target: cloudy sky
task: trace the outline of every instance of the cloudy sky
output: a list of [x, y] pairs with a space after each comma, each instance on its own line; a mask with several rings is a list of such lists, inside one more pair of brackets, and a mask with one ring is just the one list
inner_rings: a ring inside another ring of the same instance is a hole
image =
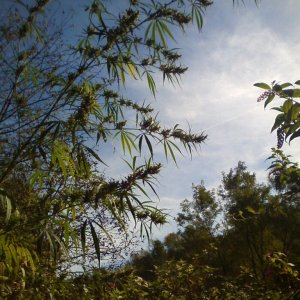
[[[191, 186], [204, 180], [206, 186], [210, 188], [219, 186], [222, 171], [226, 172], [240, 161], [245, 161], [250, 171], [256, 172], [259, 181], [266, 181], [268, 163], [264, 160], [270, 155], [270, 148], [276, 146], [276, 134], [269, 134], [276, 112], [263, 109], [263, 103], [256, 102], [261, 90], [252, 86], [256, 82], [286, 81], [293, 82], [300, 79], [300, 30], [299, 21], [300, 1], [290, 0], [262, 0], [257, 8], [251, 0], [245, 0], [245, 5], [240, 4], [234, 7], [231, 1], [218, 0], [206, 11], [204, 29], [199, 33], [192, 29], [179, 39], [178, 46], [182, 49], [184, 65], [189, 66], [189, 70], [182, 78], [181, 88], [168, 85], [159, 85], [157, 99], [151, 103], [160, 111], [159, 118], [163, 123], [169, 125], [179, 123], [185, 126], [190, 125], [195, 132], [205, 130], [208, 135], [207, 142], [191, 160], [186, 156], [178, 160], [178, 168], [170, 161], [161, 174], [158, 190], [160, 197], [160, 207], [171, 209], [170, 213], [175, 217], [182, 199], [192, 199]], [[284, 146], [285, 151], [295, 156], [295, 160], [300, 157], [299, 143], [293, 142], [292, 147]], [[172, 222], [159, 231], [155, 231], [154, 237], [161, 238], [165, 233], [176, 229]], [[136, 85], [135, 88], [143, 95], [144, 87]]]
[[[187, 156], [178, 158], [178, 168], [171, 162], [166, 164], [159, 178], [158, 193], [160, 197], [159, 207], [167, 208], [172, 217], [177, 215], [180, 202], [186, 198], [192, 199], [192, 184], [198, 184], [203, 180], [208, 188], [217, 187], [220, 183], [222, 171], [226, 172], [237, 165], [238, 161], [245, 161], [249, 170], [256, 173], [259, 181], [266, 181], [268, 164], [265, 160], [270, 154], [270, 148], [276, 146], [276, 134], [269, 134], [276, 112], [263, 109], [263, 103], [257, 103], [256, 99], [262, 91], [252, 85], [256, 82], [270, 83], [274, 80], [284, 82], [294, 82], [300, 78], [300, 29], [299, 22], [300, 0], [261, 0], [257, 8], [252, 0], [244, 0], [245, 6], [241, 2], [233, 7], [232, 0], [215, 0], [213, 5], [209, 7], [205, 15], [204, 27], [200, 33], [195, 29], [190, 29], [183, 35], [179, 35], [176, 47], [180, 48], [183, 55], [183, 64], [190, 68], [182, 78], [181, 86], [176, 88], [166, 83], [163, 86], [161, 78], [157, 77], [158, 94], [155, 101], [147, 90], [146, 84], [132, 81], [123, 92], [152, 104], [159, 113], [158, 118], [162, 124], [172, 126], [178, 123], [187, 129], [189, 124], [194, 132], [205, 131], [208, 135], [208, 139], [199, 152], [194, 155], [192, 160]], [[115, 156], [122, 156], [121, 151], [113, 156], [108, 150], [106, 160], [110, 166], [104, 170], [107, 176], [120, 177], [127, 172]], [[170, 224], [154, 232], [154, 238], [161, 238], [168, 232], [176, 230], [174, 222], [170, 218]], [[300, 157], [299, 142], [294, 141], [292, 147], [284, 146], [286, 152], [294, 155], [296, 160]], [[76, 33], [82, 26], [82, 15], [75, 15], [77, 22], [73, 29]], [[71, 7], [74, 1], [67, 1], [62, 5]], [[156, 149], [159, 158], [161, 149]], [[76, 2], [82, 6], [84, 1]]]

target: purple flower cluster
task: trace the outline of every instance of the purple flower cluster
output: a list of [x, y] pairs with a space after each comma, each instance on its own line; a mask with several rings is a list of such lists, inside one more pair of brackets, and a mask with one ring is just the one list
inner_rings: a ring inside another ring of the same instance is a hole
[[268, 90], [266, 91], [258, 97], [257, 102], [259, 102], [263, 101], [271, 95], [275, 95], [275, 92], [272, 90]]
[[277, 129], [277, 149], [281, 149], [283, 145], [284, 141], [284, 131], [281, 127]]

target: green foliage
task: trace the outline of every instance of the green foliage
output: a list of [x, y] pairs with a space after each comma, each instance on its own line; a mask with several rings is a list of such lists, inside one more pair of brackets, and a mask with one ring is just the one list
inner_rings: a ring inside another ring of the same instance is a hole
[[275, 96], [279, 97], [282, 101], [282, 105], [275, 107], [271, 108], [279, 112], [276, 118], [271, 131], [279, 128], [282, 130], [284, 138], [290, 142], [294, 139], [300, 136], [300, 129], [299, 131], [300, 123], [300, 105], [297, 99], [300, 97], [300, 89], [296, 87], [299, 85], [299, 81], [297, 81], [293, 84], [288, 82], [286, 83], [281, 83], [273, 81], [271, 86], [264, 83], [256, 83], [255, 86], [267, 90], [258, 99], [258, 101], [265, 101], [265, 107], [267, 106], [274, 100]]
[[300, 176], [300, 170], [297, 163], [291, 161], [291, 155], [286, 155], [280, 150], [272, 148], [272, 155], [267, 159], [272, 160], [271, 164], [269, 168], [270, 170], [269, 174], [271, 179], [274, 183], [275, 188], [283, 193], [290, 198], [295, 198], [299, 192]]
[[300, 95], [300, 91], [297, 87], [300, 83], [298, 79], [294, 84], [287, 82], [286, 83], [272, 82], [271, 86], [264, 83], [255, 84], [258, 88], [268, 89], [258, 99], [258, 101], [265, 101], [265, 107], [269, 105], [277, 95], [283, 103], [279, 106], [271, 108], [279, 112], [277, 113], [271, 132], [277, 129], [277, 149], [272, 148], [272, 154], [268, 159], [272, 160], [270, 168], [270, 177], [276, 189], [282, 192], [287, 196], [294, 198], [299, 191], [299, 171], [298, 164], [291, 161], [290, 156], [284, 154], [280, 149], [282, 146], [284, 141], [288, 141], [289, 143], [294, 139], [300, 136], [300, 105], [297, 99]]
[[[151, 249], [134, 255], [131, 264], [134, 268], [137, 275], [158, 287], [160, 292], [153, 299], [228, 299], [294, 299], [299, 293], [299, 232], [300, 208], [297, 196], [284, 193], [275, 194], [270, 185], [256, 183], [256, 175], [248, 172], [245, 164], [240, 162], [236, 168], [230, 170], [227, 174], [223, 173], [222, 183], [217, 190], [207, 190], [202, 182], [199, 186], [193, 186], [193, 201], [184, 200], [181, 205], [181, 211], [178, 215], [177, 220], [179, 227], [178, 232], [169, 234], [165, 237], [163, 242], [154, 241]], [[288, 184], [285, 191], [289, 190]]]
[[[167, 237], [164, 243], [155, 242], [151, 253], [144, 253], [150, 267], [149, 283], [136, 275], [134, 270], [126, 268], [114, 272], [100, 269], [105, 258], [114, 263], [134, 243], [129, 224], [133, 220], [140, 229], [140, 235], [150, 237], [152, 226], [166, 223], [166, 214], [153, 203], [147, 191], [152, 190], [156, 195], [155, 180], [163, 165], [156, 160], [155, 145], [162, 145], [166, 160], [176, 161], [176, 155], [184, 149], [191, 155], [205, 140], [207, 135], [183, 130], [178, 124], [167, 129], [161, 125], [154, 110], [148, 105], [137, 100], [124, 98], [122, 91], [129, 81], [146, 81], [152, 96], [157, 92], [154, 74], [159, 73], [172, 84], [176, 84], [188, 68], [180, 64], [180, 53], [173, 47], [179, 29], [184, 31], [193, 22], [199, 30], [203, 24], [203, 12], [213, 2], [205, 0], [130, 1], [124, 6], [108, 1], [93, 0], [85, 9], [86, 23], [79, 41], [64, 32], [67, 24], [54, 23], [53, 12], [61, 13], [53, 1], [11, 1], [6, 17], [0, 21], [0, 93], [2, 101], [0, 107], [0, 192], [0, 297], [11, 299], [195, 299], [224, 296], [228, 299], [251, 295], [247, 286], [245, 293], [235, 281], [225, 280], [219, 286], [210, 282], [222, 272], [236, 275], [240, 263], [250, 268], [257, 281], [267, 264], [263, 259], [267, 239], [276, 241], [272, 246], [277, 252], [294, 253], [289, 247], [295, 244], [295, 232], [291, 233], [287, 242], [264, 223], [273, 216], [273, 199], [267, 187], [257, 185], [254, 177], [248, 174], [242, 165], [223, 179], [224, 191], [218, 195], [229, 204], [223, 206], [216, 200], [216, 194], [202, 186], [194, 187], [194, 203], [184, 202], [183, 213], [178, 219], [183, 230]], [[299, 96], [299, 90], [290, 88], [289, 84], [274, 85], [268, 93], [267, 103], [271, 102], [276, 94], [287, 98], [280, 111], [281, 115], [274, 126], [282, 128], [287, 136], [296, 137], [298, 128], [289, 133], [288, 121], [297, 124], [298, 112], [293, 99]], [[102, 175], [105, 151], [111, 142], [113, 151], [132, 161], [125, 161], [130, 170], [123, 178], [107, 178]], [[267, 257], [275, 269], [294, 279], [298, 275], [281, 254]], [[237, 245], [239, 258], [235, 264], [224, 258], [233, 256], [235, 249], [223, 245]], [[279, 216], [291, 217], [291, 210], [283, 206]], [[217, 222], [217, 217], [225, 213], [226, 225]], [[84, 274], [74, 276], [71, 268], [79, 268]], [[262, 287], [257, 293], [274, 293]], [[254, 249], [260, 237], [259, 249]], [[274, 289], [278, 296], [282, 292]]]
[[[156, 93], [155, 73], [161, 73], [163, 78], [174, 84], [188, 68], [180, 64], [180, 53], [173, 48], [178, 27], [183, 30], [194, 21], [199, 30], [202, 25], [202, 16], [210, 1], [129, 1], [125, 6], [106, 1], [94, 0], [81, 13], [86, 16], [85, 28], [73, 38], [66, 30], [65, 16], [55, 1], [13, 1], [8, 5], [6, 15], [1, 21], [0, 40], [1, 95], [0, 116], [0, 195], [0, 279], [3, 286], [1, 292], [5, 297], [28, 298], [41, 294], [41, 298], [55, 298], [60, 288], [56, 278], [75, 267], [87, 272], [107, 259], [113, 262], [134, 242], [128, 224], [133, 220], [140, 229], [140, 235], [150, 237], [152, 226], [166, 223], [166, 215], [150, 198], [149, 189], [156, 193], [155, 180], [162, 167], [161, 162], [157, 162], [154, 144], [160, 144], [165, 150], [165, 158], [176, 162], [176, 152], [181, 153], [182, 147], [190, 154], [207, 138], [204, 133], [195, 134], [178, 127], [164, 128], [157, 118], [157, 113], [149, 105], [123, 96], [123, 89], [129, 81], [146, 81], [152, 96]], [[110, 148], [122, 157], [131, 157], [132, 161], [127, 163], [131, 171], [122, 178], [105, 178], [101, 173], [107, 165], [103, 158], [105, 152]], [[62, 24], [55, 23], [57, 19], [63, 19]], [[70, 293], [68, 289], [62, 295]]]

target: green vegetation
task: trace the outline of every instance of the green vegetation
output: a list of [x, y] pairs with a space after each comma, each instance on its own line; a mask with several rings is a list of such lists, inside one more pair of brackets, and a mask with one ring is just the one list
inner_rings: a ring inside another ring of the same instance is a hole
[[[78, 40], [66, 30], [65, 11], [59, 16], [63, 21], [59, 24], [54, 21], [53, 14], [59, 10], [56, 1], [39, 0], [33, 1], [14, 0], [7, 9], [7, 17], [0, 20], [0, 93], [1, 97], [0, 114], [0, 299], [297, 299], [299, 290], [299, 236], [300, 208], [299, 203], [300, 169], [280, 150], [285, 138], [290, 141], [300, 136], [299, 102], [295, 101], [300, 91], [289, 83], [255, 84], [267, 91], [258, 99], [268, 105], [277, 95], [284, 100], [274, 124], [273, 130], [277, 129], [278, 144], [270, 158], [270, 184], [259, 184], [243, 162], [226, 174], [217, 190], [207, 190], [203, 184], [193, 187], [193, 201], [184, 200], [177, 218], [178, 232], [167, 235], [163, 241], [152, 241], [151, 250], [135, 254], [126, 266], [112, 269], [122, 256], [131, 252], [137, 240], [130, 224], [135, 224], [141, 236], [150, 239], [151, 227], [166, 223], [167, 217], [163, 210], [158, 208], [149, 191], [156, 196], [155, 181], [162, 167], [154, 148], [162, 146], [166, 160], [176, 161], [177, 155], [185, 151], [190, 155], [205, 141], [207, 135], [184, 130], [177, 124], [172, 127], [164, 127], [159, 121], [155, 110], [139, 100], [125, 97], [124, 87], [129, 83], [138, 81], [147, 85], [151, 95], [155, 98], [157, 73], [174, 85], [179, 83], [180, 76], [188, 69], [180, 64], [180, 53], [174, 47], [175, 37], [191, 23], [201, 30], [203, 22], [203, 13], [213, 2], [207, 0], [129, 1], [116, 4], [112, 1], [93, 0], [81, 14], [86, 17], [85, 26]], [[105, 177], [104, 169], [109, 168], [105, 159], [106, 151], [111, 151], [130, 172], [121, 179]]]
[[[220, 187], [216, 190], [209, 191], [202, 184], [193, 187], [194, 196], [192, 201], [184, 200], [181, 205], [182, 212], [178, 214], [177, 222], [181, 229], [176, 233], [172, 233], [166, 236], [163, 242], [155, 241], [152, 245], [151, 251], [138, 254], [133, 257], [132, 265], [137, 275], [161, 286], [162, 292], [172, 299], [294, 299], [299, 292], [298, 272], [299, 268], [299, 224], [300, 208], [298, 198], [274, 192], [271, 185], [260, 184], [256, 182], [255, 174], [248, 172], [244, 164], [240, 162], [237, 167], [224, 174]], [[165, 299], [161, 295], [157, 299]]]
[[[137, 99], [127, 99], [122, 94], [122, 89], [128, 81], [143, 81], [148, 84], [150, 92], [155, 96], [156, 86], [153, 74], [160, 72], [164, 79], [176, 84], [187, 68], [180, 65], [180, 54], [168, 45], [175, 40], [172, 32], [177, 28], [183, 30], [193, 21], [199, 29], [202, 25], [202, 15], [209, 1], [130, 1], [126, 3], [127, 7], [92, 0], [81, 15], [87, 18], [79, 39], [64, 30], [66, 26], [67, 13], [59, 10], [59, 1], [14, 1], [6, 3], [7, 17], [1, 20], [1, 59], [0, 156], [1, 161], [0, 178], [1, 225], [0, 234], [0, 276], [2, 297], [15, 298], [55, 297], [63, 277], [69, 278], [72, 268], [87, 271], [100, 266], [103, 260], [115, 261], [134, 241], [134, 237], [130, 232], [129, 224], [134, 221], [140, 228], [140, 234], [149, 237], [152, 226], [166, 223], [166, 214], [151, 200], [148, 189], [156, 194], [154, 181], [162, 166], [155, 156], [153, 145], [162, 144], [166, 157], [176, 161], [175, 155], [184, 149], [190, 154], [207, 138], [203, 133], [197, 134], [183, 130], [179, 125], [169, 128], [161, 126], [154, 109]], [[107, 178], [101, 173], [107, 165], [103, 158], [105, 151], [123, 153], [124, 159], [119, 161], [131, 170], [123, 179]], [[61, 23], [55, 23], [53, 16], [55, 10]]]

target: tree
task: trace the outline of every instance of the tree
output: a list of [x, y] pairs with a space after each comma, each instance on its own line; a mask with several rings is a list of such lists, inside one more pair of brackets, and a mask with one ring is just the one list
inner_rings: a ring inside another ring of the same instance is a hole
[[159, 298], [167, 297], [171, 298], [198, 299], [200, 294], [202, 299], [231, 299], [235, 297], [239, 299], [265, 299], [267, 294], [270, 299], [294, 297], [299, 293], [298, 273], [299, 269], [299, 217], [300, 207], [298, 202], [287, 202], [283, 194], [273, 192], [271, 185], [257, 183], [255, 174], [248, 171], [244, 163], [240, 162], [227, 173], [223, 173], [223, 177], [220, 187], [215, 190], [207, 190], [203, 183], [193, 187], [194, 192], [192, 200], [183, 200], [178, 218], [179, 231], [166, 235], [163, 242], [155, 241], [150, 251], [135, 255], [132, 261], [132, 265], [137, 275], [141, 276], [156, 287], [158, 286]]
[[[113, 3], [96, 0], [86, 7], [87, 24], [79, 41], [68, 43], [63, 28], [51, 21], [55, 5], [46, 0], [38, 0], [33, 3], [29, 1], [14, 1], [7, 11], [7, 18], [1, 19], [0, 92], [2, 100], [0, 108], [0, 190], [1, 194], [0, 267], [0, 279], [4, 284], [1, 293], [5, 296], [18, 297], [31, 286], [39, 291], [42, 285], [36, 278], [48, 285], [58, 272], [71, 263], [78, 262], [85, 268], [87, 262], [98, 261], [98, 267], [103, 256], [115, 252], [112, 235], [115, 228], [125, 239], [130, 219], [141, 226], [141, 235], [149, 235], [152, 224], [163, 224], [166, 220], [165, 214], [154, 205], [146, 190], [145, 185], [156, 193], [153, 181], [161, 168], [161, 163], [154, 160], [155, 153], [153, 143], [163, 145], [166, 157], [176, 161], [176, 151], [181, 153], [180, 144], [190, 153], [207, 138], [204, 133], [197, 134], [181, 129], [178, 124], [171, 128], [166, 128], [161, 125], [154, 110], [148, 105], [125, 98], [122, 94], [122, 89], [129, 80], [145, 80], [153, 96], [155, 96], [156, 86], [153, 74], [159, 71], [164, 79], [176, 84], [187, 68], [180, 65], [180, 54], [172, 46], [177, 28], [184, 30], [192, 21], [200, 29], [202, 25], [202, 16], [211, 1], [130, 1], [125, 9], [115, 7]], [[103, 164], [102, 149], [112, 141], [120, 148], [127, 160], [129, 156], [133, 160], [127, 164], [131, 172], [123, 179], [105, 178], [101, 172]]]
[[282, 83], [274, 81], [269, 85], [265, 83], [257, 83], [254, 85], [266, 91], [258, 97], [258, 102], [263, 101], [265, 108], [279, 98], [282, 105], [271, 107], [278, 112], [273, 125], [271, 131], [277, 130], [277, 149], [272, 147], [272, 155], [268, 158], [271, 162], [269, 169], [269, 176], [274, 187], [281, 196], [280, 204], [286, 213], [280, 214], [283, 220], [282, 225], [277, 227], [277, 231], [282, 233], [284, 242], [283, 252], [293, 258], [294, 262], [298, 262], [299, 258], [297, 235], [298, 227], [299, 199], [300, 171], [298, 163], [292, 161], [291, 156], [284, 153], [281, 149], [286, 141], [290, 144], [292, 141], [300, 136], [299, 125], [300, 116], [299, 101], [296, 99], [300, 97], [300, 89], [298, 88], [300, 81], [298, 80], [293, 84], [289, 82]]
[[289, 156], [286, 155], [280, 150], [286, 140], [290, 143], [296, 138], [300, 137], [300, 124], [299, 126], [300, 118], [300, 105], [297, 100], [300, 96], [300, 89], [296, 87], [300, 84], [299, 80], [293, 84], [288, 82], [282, 84], [274, 81], [269, 85], [265, 83], [257, 83], [254, 85], [267, 91], [260, 95], [257, 101], [259, 102], [264, 101], [264, 107], [266, 108], [278, 96], [283, 102], [281, 106], [271, 108], [279, 112], [276, 117], [271, 132], [277, 129], [277, 149], [272, 148], [272, 155], [268, 158], [273, 161], [270, 167], [270, 175], [275, 185], [278, 190], [284, 190], [290, 194], [295, 196], [299, 193], [300, 175], [298, 164], [291, 161]]

